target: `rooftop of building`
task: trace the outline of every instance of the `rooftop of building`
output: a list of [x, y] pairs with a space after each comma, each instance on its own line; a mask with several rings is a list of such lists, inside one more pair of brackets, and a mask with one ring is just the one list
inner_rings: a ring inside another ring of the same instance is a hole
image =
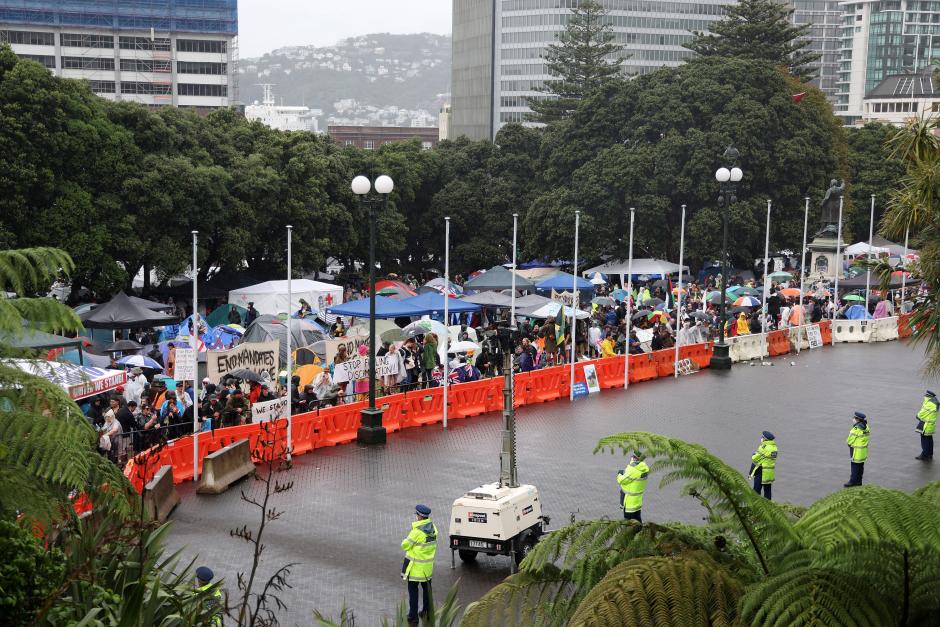
[[937, 84], [937, 73], [934, 68], [929, 67], [915, 74], [910, 73], [889, 75], [885, 78], [873, 89], [866, 95], [866, 99], [887, 99], [940, 97], [940, 91]]

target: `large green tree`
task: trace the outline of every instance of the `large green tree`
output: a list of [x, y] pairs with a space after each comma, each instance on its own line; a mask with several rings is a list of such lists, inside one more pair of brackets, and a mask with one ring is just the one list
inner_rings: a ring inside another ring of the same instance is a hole
[[877, 233], [878, 225], [887, 208], [890, 190], [894, 188], [905, 173], [904, 163], [901, 159], [891, 156], [885, 146], [886, 142], [897, 132], [897, 128], [884, 124], [870, 123], [863, 127], [846, 128], [850, 190], [850, 204], [856, 208], [849, 219], [843, 226], [844, 237], [848, 243], [867, 239], [869, 232], [870, 210], [870, 199], [872, 194], [876, 195], [875, 210], [875, 228]]
[[814, 73], [809, 65], [820, 58], [819, 54], [806, 49], [811, 41], [806, 37], [810, 25], [794, 26], [792, 21], [793, 7], [773, 0], [743, 0], [727, 6], [724, 19], [712, 23], [707, 32], [693, 31], [694, 37], [685, 47], [703, 56], [716, 56], [759, 60], [786, 67], [796, 76], [805, 81], [813, 77]]
[[621, 64], [624, 59], [621, 55], [622, 46], [614, 42], [615, 37], [611, 26], [607, 20], [607, 11], [597, 0], [582, 0], [572, 11], [565, 29], [558, 36], [558, 41], [549, 45], [543, 60], [549, 73], [555, 78], [546, 81], [539, 90], [545, 95], [529, 98], [528, 105], [532, 112], [531, 121], [549, 123], [568, 118], [581, 101], [590, 94], [621, 73]]

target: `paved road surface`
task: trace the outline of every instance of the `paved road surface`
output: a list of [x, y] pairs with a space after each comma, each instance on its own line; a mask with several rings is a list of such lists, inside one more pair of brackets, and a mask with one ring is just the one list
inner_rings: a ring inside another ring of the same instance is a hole
[[[620, 515], [615, 474], [627, 461], [620, 456], [591, 454], [598, 439], [618, 431], [648, 430], [700, 443], [745, 473], [762, 429], [774, 431], [780, 450], [774, 499], [806, 504], [841, 488], [848, 477], [849, 464], [845, 442], [854, 409], [868, 413], [873, 434], [865, 481], [908, 491], [940, 477], [940, 462], [931, 467], [912, 459], [920, 452], [913, 419], [926, 385], [921, 377], [921, 352], [898, 341], [868, 345], [843, 344], [774, 360], [774, 366], [736, 365], [730, 373], [706, 371], [674, 381], [661, 379], [632, 386], [629, 391], [609, 390], [571, 404], [564, 400], [523, 408], [518, 413], [519, 480], [537, 485], [554, 528], [566, 524], [572, 511], [580, 518]], [[352, 445], [323, 449], [295, 458], [294, 491], [276, 500], [287, 512], [266, 530], [264, 572], [289, 562], [298, 562], [289, 580], [295, 587], [284, 596], [289, 608], [281, 624], [311, 624], [313, 609], [337, 616], [344, 599], [355, 609], [358, 625], [374, 625], [404, 597], [404, 586], [398, 576], [403, 558], [398, 545], [409, 529], [415, 502], [429, 504], [442, 536], [446, 537], [449, 507], [454, 498], [481, 483], [498, 479], [500, 414], [453, 421], [446, 433], [438, 425], [394, 433], [385, 447], [369, 448]], [[183, 501], [173, 515], [174, 528], [169, 542], [188, 558], [196, 554], [234, 587], [235, 573], [251, 566], [246, 544], [229, 537], [230, 527], [257, 524], [255, 510], [240, 501], [237, 488], [219, 496], [195, 495], [191, 484], [180, 485]], [[461, 602], [473, 601], [509, 573], [508, 557], [483, 557], [474, 565], [450, 570], [450, 551], [438, 550], [434, 588], [439, 599], [459, 577]], [[646, 520], [700, 521], [703, 512], [695, 500], [679, 496], [678, 485], [661, 491], [653, 475], [642, 510]], [[253, 481], [240, 485], [254, 490]]]

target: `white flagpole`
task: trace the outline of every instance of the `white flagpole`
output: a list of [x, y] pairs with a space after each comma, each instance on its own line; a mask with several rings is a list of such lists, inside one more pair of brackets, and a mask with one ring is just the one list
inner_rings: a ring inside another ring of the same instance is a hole
[[292, 364], [291, 341], [291, 321], [292, 299], [292, 225], [287, 225], [287, 290], [288, 294], [287, 303], [287, 330], [286, 337], [287, 355], [286, 359], [287, 404], [288, 421], [287, 430], [287, 460], [291, 462], [292, 436], [292, 413], [291, 409], [292, 385]]
[[[680, 345], [679, 344], [679, 334], [681, 321], [680, 317], [681, 313], [682, 291], [682, 279], [684, 256], [684, 233], [686, 210], [686, 204], [681, 205], [682, 211], [680, 234], [679, 276], [678, 281], [678, 287], [675, 300], [676, 314], [676, 328], [675, 345], [674, 368], [674, 377], [678, 378], [678, 366]], [[627, 359], [630, 359], [628, 354]]]
[[[763, 264], [763, 284], [761, 308], [761, 362], [764, 358], [764, 354], [767, 350], [766, 341], [767, 298], [769, 287], [768, 279], [769, 253], [769, 235], [771, 208], [772, 202], [769, 198], [767, 201], [767, 213], [765, 235], [765, 252]], [[800, 324], [803, 323], [801, 310]]]
[[[835, 276], [833, 300], [834, 306], [832, 314], [832, 318], [834, 321], [839, 305], [839, 300], [838, 291], [839, 279], [842, 272], [841, 243], [842, 219], [844, 198], [840, 195], [839, 215], [837, 233], [837, 243], [835, 265]], [[836, 344], [833, 341], [833, 346]]]
[[449, 240], [450, 218], [445, 216], [445, 253], [444, 276], [444, 324], [446, 333], [444, 338], [445, 348], [443, 391], [443, 429], [447, 430], [448, 420], [449, 363], [449, 297], [448, 293], [449, 289]]
[[906, 274], [905, 263], [908, 252], [909, 236], [909, 225], [908, 225], [905, 232], [904, 253], [900, 266], [902, 271], [901, 301], [900, 310], [896, 312], [896, 315], [903, 313], [903, 308], [905, 301]]
[[578, 278], [578, 259], [579, 229], [580, 211], [575, 211], [575, 235], [573, 277], [572, 312], [572, 320], [570, 328], [571, 357], [569, 390], [570, 400], [574, 399], [575, 368], [576, 354], [576, 316], [579, 298], [579, 293], [577, 284]]
[[198, 231], [192, 230], [192, 248], [193, 296], [193, 329], [190, 340], [194, 354], [195, 364], [193, 379], [193, 389], [194, 393], [193, 408], [193, 482], [197, 482], [199, 477], [198, 458], [199, 416], [198, 393], [198, 353], [199, 331], [198, 298], [198, 266], [197, 251]]
[[[872, 252], [874, 215], [875, 207], [875, 194], [871, 194], [870, 224], [869, 247], [866, 256], [866, 262], [870, 263]], [[866, 312], [868, 312], [869, 304], [870, 284], [871, 272], [870, 268], [866, 263], [866, 289], [865, 304]]]
[[634, 220], [635, 222], [635, 208], [630, 207], [630, 227], [629, 236], [628, 271], [627, 284], [626, 289], [627, 293], [626, 324], [625, 346], [624, 389], [627, 389], [629, 384], [629, 364], [630, 358], [629, 347], [629, 343], [632, 315], [632, 272], [633, 250]]
[[[808, 214], [810, 198], [805, 196], [804, 224], [803, 241], [803, 246], [801, 250], [800, 277], [800, 286], [799, 307], [802, 315], [803, 310], [804, 288], [805, 264], [806, 247], [808, 220]], [[798, 336], [797, 347], [797, 354], [800, 354], [801, 338], [802, 337]]]

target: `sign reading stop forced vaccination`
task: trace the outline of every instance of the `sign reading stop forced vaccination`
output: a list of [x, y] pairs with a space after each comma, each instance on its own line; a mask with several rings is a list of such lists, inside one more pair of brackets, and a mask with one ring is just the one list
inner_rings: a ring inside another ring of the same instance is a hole
[[192, 348], [177, 347], [175, 351], [175, 365], [173, 373], [174, 379], [178, 381], [193, 381], [197, 376], [196, 372], [197, 362], [196, 351]]
[[231, 349], [222, 351], [210, 351], [206, 353], [207, 363], [207, 376], [212, 382], [217, 383], [236, 370], [247, 369], [262, 375], [266, 372], [271, 380], [275, 380], [278, 364], [278, 354], [279, 346], [277, 341], [270, 342], [241, 344]]
[[[357, 357], [336, 365], [334, 369], [333, 383], [339, 383], [364, 379], [367, 379], [369, 374], [369, 361], [367, 357]], [[396, 355], [376, 357], [376, 377], [381, 378], [387, 376], [398, 374], [398, 360]]]
[[261, 422], [280, 419], [287, 418], [287, 398], [280, 398], [270, 401], [254, 403], [251, 408], [253, 422]]

